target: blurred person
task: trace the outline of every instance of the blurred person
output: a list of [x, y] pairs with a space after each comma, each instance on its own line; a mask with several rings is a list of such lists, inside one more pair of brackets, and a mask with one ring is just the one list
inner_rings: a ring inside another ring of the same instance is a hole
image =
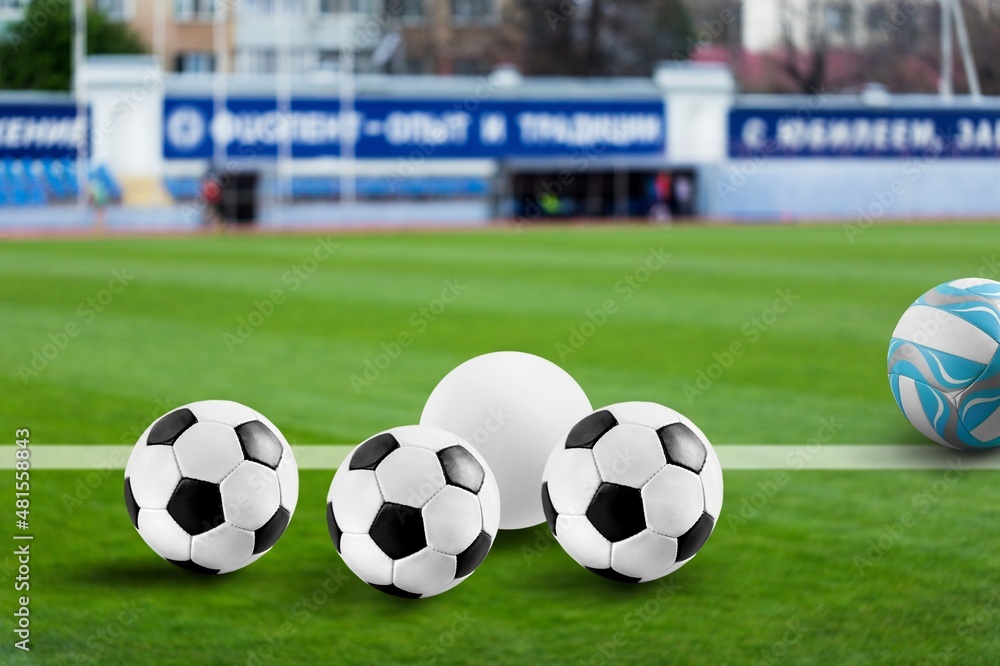
[[690, 217], [693, 213], [693, 184], [691, 176], [684, 174], [679, 174], [674, 181], [674, 186], [673, 197], [675, 204], [675, 212], [680, 217]]
[[652, 197], [654, 202], [650, 208], [648, 214], [651, 219], [658, 222], [667, 222], [672, 218], [671, 211], [671, 199], [672, 177], [668, 172], [661, 171], [654, 175], [651, 181]]
[[104, 183], [100, 178], [92, 177], [88, 183], [88, 203], [91, 209], [94, 228], [98, 232], [103, 234], [106, 230], [106, 210], [108, 203], [109, 195]]
[[222, 208], [222, 189], [217, 173], [214, 169], [210, 169], [201, 180], [200, 185], [199, 192], [205, 204], [204, 215], [204, 221], [206, 227], [213, 228], [221, 228], [225, 223]]

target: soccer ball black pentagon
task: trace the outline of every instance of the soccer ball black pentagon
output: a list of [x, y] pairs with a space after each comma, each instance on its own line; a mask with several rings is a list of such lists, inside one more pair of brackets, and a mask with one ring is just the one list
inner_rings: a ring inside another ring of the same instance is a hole
[[146, 543], [164, 559], [184, 569], [205, 574], [226, 573], [247, 566], [270, 549], [285, 530], [296, 505], [298, 493], [297, 465], [288, 443], [278, 429], [262, 415], [239, 403], [213, 400], [197, 402], [175, 409], [153, 423], [140, 437], [129, 458], [125, 473], [125, 499], [131, 521]]
[[723, 478], [718, 458], [704, 434], [687, 418], [673, 410], [654, 403], [628, 401], [598, 410], [578, 422], [550, 456], [543, 476], [542, 499], [550, 529], [564, 550], [581, 565], [603, 577], [624, 582], [646, 582], [668, 575], [690, 561], [708, 539], [720, 515], [723, 497]]
[[327, 500], [328, 526], [333, 543], [347, 565], [359, 578], [378, 590], [408, 599], [432, 596], [454, 587], [471, 574], [488, 553], [497, 532], [500, 516], [500, 495], [494, 475], [478, 452], [457, 436], [437, 427], [404, 425], [377, 435], [355, 447], [333, 477]]

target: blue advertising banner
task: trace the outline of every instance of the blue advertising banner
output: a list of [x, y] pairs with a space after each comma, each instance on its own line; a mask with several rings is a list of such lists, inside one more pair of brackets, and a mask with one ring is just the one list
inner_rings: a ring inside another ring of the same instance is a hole
[[859, 109], [855, 110], [750, 108], [740, 107], [730, 111], [728, 134], [730, 157], [770, 156], [781, 157], [858, 157], [881, 158], [925, 157], [978, 158], [1000, 156], [1000, 110], [978, 109]]
[[165, 100], [163, 154], [166, 159], [212, 158], [215, 139], [226, 142], [228, 157], [274, 158], [283, 139], [290, 136], [293, 158], [339, 157], [343, 136], [353, 147], [357, 158], [485, 158], [513, 156], [558, 156], [591, 152], [606, 154], [662, 154], [665, 150], [666, 121], [664, 103], [656, 101], [616, 102], [590, 101], [483, 101], [358, 99], [352, 113], [342, 114], [336, 99], [293, 99], [289, 114], [280, 114], [274, 99], [231, 98], [225, 113], [215, 118], [211, 99], [171, 97]]
[[86, 117], [78, 119], [75, 103], [58, 104], [0, 104], [0, 158], [28, 159], [43, 158], [66, 158], [75, 156], [79, 142], [86, 130]]

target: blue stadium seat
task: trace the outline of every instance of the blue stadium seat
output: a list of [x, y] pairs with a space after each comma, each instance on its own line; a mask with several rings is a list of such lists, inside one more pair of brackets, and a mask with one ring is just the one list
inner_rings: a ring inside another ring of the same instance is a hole
[[[76, 162], [73, 158], [55, 159], [36, 159], [26, 160], [7, 158], [0, 160], [0, 205], [35, 206], [71, 201], [77, 197], [78, 189], [76, 178]], [[104, 165], [97, 165], [91, 169], [90, 177], [100, 182], [104, 187], [111, 201], [120, 201], [122, 194], [121, 187], [108, 168]]]
[[69, 199], [75, 199], [78, 195], [77, 173], [75, 160], [69, 159], [62, 159], [53, 163], [53, 172], [60, 181]]
[[18, 205], [31, 206], [44, 205], [47, 199], [43, 182], [30, 170], [28, 162], [8, 158], [4, 160], [9, 180], [13, 188], [13, 204]]
[[172, 198], [177, 200], [194, 199], [198, 197], [200, 193], [200, 179], [193, 177], [168, 177], [164, 179], [164, 186], [168, 193]]
[[53, 174], [52, 167], [53, 162], [49, 159], [43, 160], [35, 160], [31, 162], [30, 169], [40, 183], [41, 182], [45, 192], [47, 201], [50, 203], [67, 199], [67, 193], [63, 183]]
[[[476, 177], [446, 177], [432, 176], [397, 178], [382, 176], [361, 176], [354, 181], [357, 198], [375, 200], [425, 198], [462, 198], [486, 196], [491, 188], [487, 179]], [[279, 194], [279, 189], [284, 188], [283, 194], [297, 201], [319, 201], [337, 199], [341, 193], [341, 181], [337, 175], [323, 176], [296, 176], [287, 184], [282, 184], [274, 175], [262, 179], [260, 194], [265, 199], [275, 199]], [[195, 199], [200, 194], [200, 179], [196, 177], [180, 177], [173, 176], [164, 178], [164, 188], [174, 200]]]
[[113, 201], [120, 201], [122, 197], [122, 191], [120, 186], [105, 165], [101, 164], [91, 169], [90, 177], [101, 183], [108, 195], [108, 198]]
[[13, 188], [7, 168], [6, 162], [0, 160], [0, 198], [2, 198], [4, 205], [11, 205], [14, 203], [13, 196]]

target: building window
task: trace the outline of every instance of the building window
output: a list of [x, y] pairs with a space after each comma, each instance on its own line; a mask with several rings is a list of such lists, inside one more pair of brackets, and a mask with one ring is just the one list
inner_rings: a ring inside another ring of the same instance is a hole
[[202, 21], [207, 22], [213, 20], [213, 8], [215, 0], [175, 0], [175, 16], [178, 21]]
[[244, 11], [249, 14], [273, 14], [275, 9], [275, 0], [246, 0], [240, 7], [240, 12]]
[[481, 58], [457, 58], [453, 60], [453, 73], [456, 75], [484, 75], [490, 72], [489, 62]]
[[342, 10], [352, 13], [361, 13], [370, 14], [375, 12], [382, 3], [378, 0], [320, 0], [320, 12], [326, 14], [339, 14]]
[[301, 16], [307, 14], [306, 0], [223, 0], [232, 3], [238, 13], [252, 15], [274, 15], [284, 13], [288, 15]]
[[19, 20], [23, 14], [23, 10], [28, 6], [30, 0], [0, 0], [0, 20], [4, 21], [9, 20]]
[[331, 50], [321, 50], [318, 55], [318, 69], [326, 71], [339, 71], [340, 59], [340, 55], [339, 51]]
[[406, 57], [403, 63], [403, 71], [400, 73], [413, 74], [418, 74], [429, 73], [431, 69], [422, 57]]
[[386, 9], [390, 16], [399, 19], [406, 24], [419, 24], [423, 22], [424, 18], [424, 0], [389, 0], [386, 4]]
[[123, 22], [132, 19], [134, 15], [134, 4], [133, 0], [98, 0], [95, 4], [97, 10], [103, 13], [111, 20]]
[[242, 52], [238, 59], [238, 68], [241, 74], [274, 74], [277, 70], [277, 55], [275, 50], [271, 49], [249, 49]]
[[294, 48], [289, 51], [287, 65], [282, 60], [282, 53], [276, 49], [268, 48], [255, 48], [253, 49], [241, 49], [236, 55], [236, 73], [247, 75], [271, 75], [280, 73], [282, 68], [286, 66], [291, 74], [298, 74], [313, 71], [323, 63], [323, 53], [310, 49], [302, 49]]
[[823, 11], [824, 17], [824, 22], [827, 35], [839, 40], [850, 42], [853, 35], [852, 16], [851, 7], [845, 3], [830, 3], [825, 6]]
[[177, 72], [184, 73], [209, 73], [214, 71], [214, 54], [210, 52], [183, 52], [177, 54], [175, 58], [175, 68]]
[[495, 18], [495, 10], [493, 0], [452, 0], [452, 21], [456, 24], [468, 24], [492, 22]]

